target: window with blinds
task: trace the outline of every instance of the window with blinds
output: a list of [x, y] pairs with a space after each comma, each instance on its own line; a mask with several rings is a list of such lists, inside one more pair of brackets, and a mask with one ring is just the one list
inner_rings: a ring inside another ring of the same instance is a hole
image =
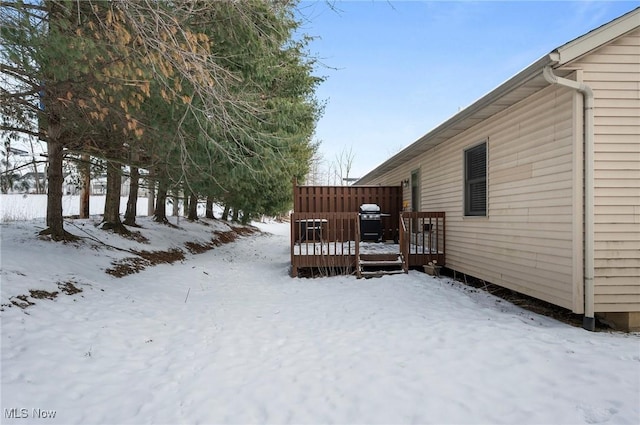
[[486, 184], [487, 178], [487, 143], [485, 142], [465, 151], [465, 215], [470, 216], [486, 216], [487, 192], [487, 188]]

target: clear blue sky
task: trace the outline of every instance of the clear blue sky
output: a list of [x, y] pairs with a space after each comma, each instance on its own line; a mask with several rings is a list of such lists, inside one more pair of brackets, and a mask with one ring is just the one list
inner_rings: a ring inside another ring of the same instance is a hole
[[317, 91], [318, 98], [326, 102], [325, 112], [317, 126], [316, 139], [321, 141], [320, 151], [325, 159], [332, 162], [343, 149], [352, 149], [355, 156], [351, 177], [359, 177], [484, 95], [553, 49], [638, 7], [640, 2], [616, 1], [448, 1], [302, 1], [299, 8], [304, 20], [302, 31], [316, 38], [308, 48], [326, 66], [318, 67], [316, 74], [328, 77]]

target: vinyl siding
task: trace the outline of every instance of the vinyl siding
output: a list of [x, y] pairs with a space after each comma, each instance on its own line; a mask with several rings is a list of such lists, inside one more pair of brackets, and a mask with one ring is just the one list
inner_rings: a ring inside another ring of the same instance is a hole
[[[371, 183], [394, 184], [410, 177], [411, 170], [421, 167], [422, 210], [447, 212], [447, 267], [583, 313], [583, 148], [582, 141], [583, 123], [582, 98], [575, 91], [554, 85], [545, 89], [376, 179]], [[640, 30], [636, 30], [567, 65], [567, 69], [576, 70], [579, 77], [593, 89], [595, 97], [595, 207], [595, 312], [640, 312]], [[463, 150], [488, 139], [488, 217], [463, 217]], [[405, 189], [405, 198], [411, 197]]]
[[595, 106], [595, 266], [595, 311], [600, 312], [623, 312], [640, 311], [640, 30], [636, 30], [570, 65], [583, 70], [583, 81], [593, 89]]
[[[389, 184], [407, 179], [412, 170], [421, 165], [422, 209], [426, 211], [445, 211], [447, 215], [447, 267], [508, 288], [578, 311], [582, 309], [581, 301], [575, 296], [582, 272], [577, 272], [574, 264], [582, 262], [574, 248], [575, 231], [573, 217], [576, 209], [574, 195], [574, 143], [576, 130], [573, 119], [576, 109], [577, 96], [569, 91], [550, 87], [538, 93], [442, 144], [376, 180], [374, 184]], [[488, 217], [464, 217], [463, 212], [464, 187], [463, 174], [464, 150], [484, 140], [488, 140]]]

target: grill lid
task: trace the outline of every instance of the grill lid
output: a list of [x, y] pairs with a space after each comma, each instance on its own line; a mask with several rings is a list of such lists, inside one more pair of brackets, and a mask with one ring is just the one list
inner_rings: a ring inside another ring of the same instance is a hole
[[362, 204], [360, 207], [360, 213], [376, 214], [380, 214], [380, 207], [376, 204]]

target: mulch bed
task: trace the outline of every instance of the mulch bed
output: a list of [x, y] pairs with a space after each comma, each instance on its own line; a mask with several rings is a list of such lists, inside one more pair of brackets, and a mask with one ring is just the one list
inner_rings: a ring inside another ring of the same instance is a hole
[[[29, 290], [29, 295], [18, 295], [10, 298], [11, 304], [3, 304], [0, 309], [2, 312], [4, 307], [16, 306], [20, 308], [25, 309], [36, 304], [32, 301], [35, 299], [47, 299], [52, 300], [58, 297], [59, 292], [55, 291], [51, 292], [42, 290]], [[61, 292], [67, 295], [74, 295], [83, 292], [83, 290], [75, 286], [73, 280], [65, 282], [58, 282], [57, 285]]]
[[[143, 270], [147, 267], [162, 263], [171, 264], [185, 259], [185, 252], [181, 249], [176, 248], [166, 251], [132, 251], [137, 257], [129, 257], [118, 260], [112, 262], [112, 267], [105, 270], [106, 273], [118, 278], [137, 273]], [[216, 231], [210, 242], [205, 243], [195, 242], [186, 242], [185, 247], [188, 252], [192, 254], [201, 254], [218, 246], [235, 241], [240, 236], [250, 235], [259, 231], [256, 227], [245, 226], [247, 227], [234, 227], [229, 231]]]
[[[159, 264], [171, 264], [185, 259], [185, 252], [181, 249], [175, 248], [165, 251], [130, 251], [136, 257], [128, 257], [112, 262], [112, 267], [105, 270], [106, 273], [118, 278], [137, 273], [143, 270], [147, 267]], [[259, 232], [258, 228], [250, 226], [234, 227], [229, 231], [216, 231], [209, 243], [185, 242], [185, 248], [192, 254], [200, 254], [226, 243], [234, 242], [239, 236], [250, 235]], [[15, 306], [24, 309], [34, 305], [33, 299], [46, 299], [53, 300], [59, 295], [58, 291], [50, 292], [42, 290], [30, 290], [28, 295], [18, 295], [10, 298], [11, 304], [1, 304], [0, 311], [7, 307]], [[74, 285], [75, 281], [71, 280], [66, 282], [58, 282], [57, 286], [60, 292], [71, 296], [82, 292], [83, 290]], [[142, 234], [137, 232], [124, 236], [142, 243], [149, 242]]]

